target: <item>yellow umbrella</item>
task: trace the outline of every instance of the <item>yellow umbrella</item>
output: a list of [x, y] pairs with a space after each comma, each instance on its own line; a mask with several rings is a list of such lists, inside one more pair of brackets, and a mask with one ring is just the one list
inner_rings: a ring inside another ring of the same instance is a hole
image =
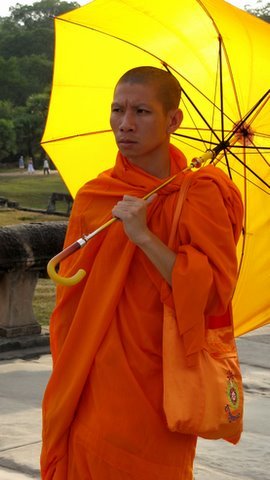
[[227, 171], [242, 192], [246, 208], [246, 215], [243, 238], [239, 246], [240, 275], [234, 298], [234, 313], [237, 336], [267, 323], [270, 319], [269, 278], [269, 228], [270, 100], [269, 83], [270, 76], [269, 55], [270, 25], [220, 0], [170, 0], [164, 1], [146, 0], [97, 0], [55, 19], [56, 45], [53, 86], [48, 117], [42, 144], [56, 166], [73, 196], [84, 183], [115, 163], [116, 148], [109, 124], [109, 113], [115, 83], [125, 71], [136, 66], [149, 65], [167, 68], [179, 79], [183, 89], [182, 108], [184, 112], [184, 120], [173, 141], [191, 159], [216, 146], [223, 149], [218, 156], [219, 166]]

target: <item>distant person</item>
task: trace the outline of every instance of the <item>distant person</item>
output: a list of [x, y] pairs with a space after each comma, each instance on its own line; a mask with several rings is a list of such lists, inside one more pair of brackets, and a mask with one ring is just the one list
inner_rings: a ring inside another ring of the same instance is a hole
[[45, 176], [47, 174], [48, 175], [50, 174], [50, 170], [49, 163], [47, 159], [44, 159], [43, 166], [43, 172]]
[[25, 168], [24, 159], [23, 155], [22, 154], [19, 158], [19, 169], [23, 169]]
[[33, 161], [31, 157], [30, 157], [28, 161], [28, 174], [33, 174], [35, 172], [33, 164]]

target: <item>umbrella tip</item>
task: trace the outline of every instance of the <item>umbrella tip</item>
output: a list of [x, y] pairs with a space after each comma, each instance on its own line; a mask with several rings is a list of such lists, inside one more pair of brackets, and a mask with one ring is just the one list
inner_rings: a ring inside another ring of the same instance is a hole
[[254, 131], [249, 124], [241, 122], [238, 122], [234, 124], [234, 134], [237, 140], [237, 141], [243, 145], [252, 145], [253, 143], [254, 135]]

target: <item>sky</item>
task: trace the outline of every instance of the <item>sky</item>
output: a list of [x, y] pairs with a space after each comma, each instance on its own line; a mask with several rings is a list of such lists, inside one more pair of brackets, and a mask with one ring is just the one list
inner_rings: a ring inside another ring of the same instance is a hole
[[[39, 0], [0, 0], [0, 16], [8, 16], [9, 14], [9, 7], [14, 6], [18, 3], [23, 4], [21, 5], [31, 4]], [[244, 6], [247, 5], [252, 8], [256, 7], [257, 1], [258, 0], [226, 0], [227, 2], [232, 4], [240, 8], [244, 9]], [[90, 2], [88, 1], [90, 0], [77, 0], [77, 1], [80, 5], [84, 5]], [[267, 3], [266, 1], [263, 3]]]

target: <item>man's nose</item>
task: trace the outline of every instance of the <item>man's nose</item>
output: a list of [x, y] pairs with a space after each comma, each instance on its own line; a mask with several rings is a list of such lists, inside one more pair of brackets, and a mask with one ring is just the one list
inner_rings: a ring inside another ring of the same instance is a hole
[[120, 130], [124, 132], [125, 131], [133, 131], [135, 127], [134, 117], [131, 112], [128, 112], [128, 111], [123, 114], [120, 125]]

